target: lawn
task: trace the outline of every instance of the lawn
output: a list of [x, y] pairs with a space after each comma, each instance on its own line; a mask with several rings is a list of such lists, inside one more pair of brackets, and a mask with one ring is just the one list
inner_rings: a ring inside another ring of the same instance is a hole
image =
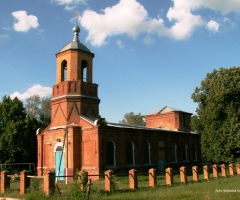
[[[128, 177], [124, 177], [120, 176], [114, 179], [115, 187], [115, 191], [109, 194], [109, 193], [104, 192], [104, 179], [100, 179], [99, 181], [93, 181], [91, 186], [90, 199], [105, 200], [147, 200], [163, 199], [184, 200], [192, 199], [196, 200], [209, 199], [225, 199], [240, 199], [240, 177], [238, 176], [224, 178], [220, 177], [217, 179], [210, 178], [210, 180], [203, 180], [202, 174], [198, 177], [200, 181], [196, 182], [192, 182], [192, 177], [190, 174], [188, 177], [188, 184], [181, 184], [179, 180], [179, 176], [177, 172], [174, 173], [174, 184], [171, 186], [165, 186], [165, 175], [157, 175], [157, 186], [154, 188], [148, 188], [148, 176], [140, 175], [138, 178], [139, 182], [138, 184], [139, 188], [133, 191], [129, 189], [128, 181]], [[26, 200], [48, 200], [46, 199], [53, 200], [59, 199], [59, 195], [56, 190], [56, 193], [54, 196], [47, 198], [41, 193], [37, 192], [28, 194], [24, 196], [19, 196], [19, 185], [15, 182], [11, 184], [11, 189], [7, 193], [1, 196], [24, 198]], [[71, 190], [72, 194], [79, 189], [78, 185], [70, 184], [66, 185], [65, 182], [59, 182], [58, 184], [60, 189], [63, 193], [62, 194], [61, 199], [71, 200], [72, 199], [86, 199], [85, 194], [81, 194], [81, 197], [76, 198], [69, 195]], [[212, 174], [209, 176], [212, 177]]]

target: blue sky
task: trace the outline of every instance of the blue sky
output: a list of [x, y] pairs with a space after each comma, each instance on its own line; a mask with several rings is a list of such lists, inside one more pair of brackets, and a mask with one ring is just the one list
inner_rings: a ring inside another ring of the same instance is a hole
[[100, 114], [110, 122], [117, 122], [122, 119], [125, 113], [131, 112], [147, 114], [167, 106], [194, 113], [197, 106], [191, 99], [191, 95], [207, 74], [221, 67], [228, 68], [234, 66], [240, 66], [240, 1], [232, 0], [225, 1], [219, 0], [160, 0], [81, 0], [1, 0], [0, 5], [0, 70], [0, 99], [5, 95], [16, 96], [23, 100], [32, 95], [37, 94], [43, 97], [51, 94], [51, 88], [56, 82], [56, 60], [55, 55], [62, 47], [73, 39], [72, 29], [75, 23], [75, 12], [79, 11], [80, 40], [95, 54], [94, 63], [94, 83], [99, 84]]

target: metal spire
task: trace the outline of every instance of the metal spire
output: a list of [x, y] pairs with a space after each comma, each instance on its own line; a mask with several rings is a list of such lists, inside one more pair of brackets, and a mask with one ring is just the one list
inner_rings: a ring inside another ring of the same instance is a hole
[[78, 37], [80, 30], [80, 28], [78, 26], [78, 16], [79, 12], [77, 11], [75, 14], [76, 24], [74, 28], [73, 27], [74, 36], [73, 41], [78, 41], [79, 43], [79, 38]]

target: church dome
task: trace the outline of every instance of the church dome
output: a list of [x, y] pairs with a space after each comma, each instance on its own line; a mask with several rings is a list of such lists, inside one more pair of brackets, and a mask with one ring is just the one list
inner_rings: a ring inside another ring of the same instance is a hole
[[64, 46], [59, 52], [62, 52], [68, 50], [80, 50], [91, 53], [91, 52], [85, 45], [80, 42], [78, 37], [80, 30], [80, 29], [77, 24], [77, 22], [74, 28], [73, 27], [74, 36], [73, 40], [69, 43]]

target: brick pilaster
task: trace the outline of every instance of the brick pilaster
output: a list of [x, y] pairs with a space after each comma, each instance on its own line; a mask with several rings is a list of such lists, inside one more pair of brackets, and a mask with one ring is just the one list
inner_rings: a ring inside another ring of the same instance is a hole
[[85, 186], [86, 187], [88, 180], [88, 172], [87, 172], [83, 170], [82, 170], [78, 172], [78, 182], [82, 183], [81, 184], [80, 189], [83, 190], [84, 190]]
[[229, 174], [230, 176], [234, 176], [234, 165], [233, 164], [229, 164]]
[[184, 166], [180, 168], [180, 182], [183, 183], [187, 183], [187, 171], [186, 166], [185, 168]]
[[149, 170], [149, 187], [153, 187], [153, 188], [157, 185], [156, 176], [156, 169], [152, 169], [154, 168], [150, 169]]
[[137, 170], [133, 169], [132, 169], [130, 170], [129, 171], [129, 185], [130, 189], [134, 189], [133, 190], [137, 188], [138, 188], [138, 181]]
[[48, 172], [44, 175], [44, 191], [47, 197], [48, 196], [54, 194], [55, 190], [55, 173], [50, 171]]
[[199, 166], [193, 166], [192, 169], [193, 181], [198, 181], [199, 180], [198, 167]]
[[110, 170], [106, 171], [105, 171], [104, 175], [105, 173], [105, 191], [110, 192], [111, 192], [113, 188], [112, 187], [111, 178], [113, 174], [113, 171]]
[[227, 165], [223, 164], [221, 166], [221, 171], [222, 177], [227, 177], [226, 170], [226, 166]]
[[213, 178], [218, 178], [218, 166], [219, 165], [215, 164], [213, 166], [212, 164], [213, 172]]
[[2, 171], [1, 174], [1, 193], [5, 193], [5, 190], [10, 188], [10, 177], [7, 176], [10, 175], [10, 172], [6, 171]]
[[240, 164], [238, 162], [236, 165], [237, 175], [240, 175]]
[[209, 166], [208, 165], [204, 165], [203, 168], [204, 180], [209, 180]]
[[29, 186], [30, 188], [30, 178], [26, 177], [31, 174], [30, 173], [30, 172], [23, 170], [25, 171], [21, 171], [20, 174], [20, 193], [21, 195], [26, 193], [26, 190]]
[[166, 185], [167, 185], [171, 186], [173, 183], [173, 175], [172, 168], [168, 168], [165, 170], [166, 174]]

